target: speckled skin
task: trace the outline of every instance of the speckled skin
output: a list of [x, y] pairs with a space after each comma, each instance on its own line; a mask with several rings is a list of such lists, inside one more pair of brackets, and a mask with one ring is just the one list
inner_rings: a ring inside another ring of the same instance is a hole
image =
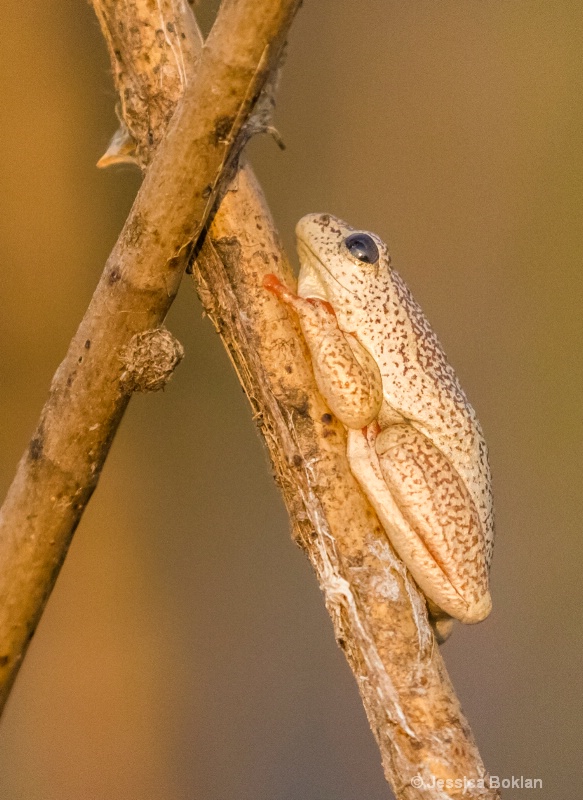
[[280, 286], [277, 294], [297, 311], [311, 353], [317, 384], [332, 410], [348, 429], [348, 456], [352, 470], [376, 510], [391, 541], [425, 595], [450, 616], [471, 623], [484, 619], [492, 608], [487, 582], [493, 539], [491, 482], [486, 446], [478, 420], [429, 323], [398, 273], [392, 268], [386, 245], [371, 233], [381, 255], [375, 264], [364, 263], [350, 253], [343, 241], [355, 230], [329, 214], [311, 214], [300, 220], [296, 229], [301, 266], [297, 296]]

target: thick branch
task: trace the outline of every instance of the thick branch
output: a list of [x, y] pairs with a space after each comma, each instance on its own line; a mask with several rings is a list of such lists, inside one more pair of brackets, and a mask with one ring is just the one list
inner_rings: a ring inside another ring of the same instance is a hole
[[[191, 79], [191, 58], [182, 59], [178, 48], [182, 35], [189, 36], [190, 53], [196, 49], [189, 9], [181, 2], [175, 4], [175, 12], [183, 21], [174, 40], [158, 37], [168, 53], [174, 48], [174, 67], [169, 59], [166, 75], [158, 73], [158, 88], [181, 62], [184, 94], [151, 163], [126, 224], [112, 252], [86, 314], [54, 379], [36, 432], [19, 465], [0, 514], [0, 707], [3, 705], [67, 551], [75, 527], [93, 491], [112, 440], [128, 401], [122, 352], [136, 334], [160, 326], [177, 291], [187, 257], [204, 224], [230, 160], [242, 140], [241, 131], [272, 68], [278, 63], [285, 35], [298, 5], [298, 0], [225, 0], [200, 58], [195, 81]], [[168, 30], [168, 23], [160, 18], [160, 4], [150, 14], [153, 29]], [[118, 26], [118, 33], [132, 37], [139, 51], [139, 26]], [[104, 15], [116, 5], [127, 5], [94, 1]], [[155, 141], [163, 129], [167, 116], [160, 114]]]

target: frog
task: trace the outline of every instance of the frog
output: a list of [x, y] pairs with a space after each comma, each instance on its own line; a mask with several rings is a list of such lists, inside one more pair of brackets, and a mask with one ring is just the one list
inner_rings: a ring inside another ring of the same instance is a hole
[[481, 425], [432, 327], [401, 276], [393, 267], [387, 246], [377, 234], [357, 229], [327, 212], [304, 215], [295, 228], [300, 267], [296, 292], [272, 275], [266, 277], [263, 285], [296, 314], [311, 358], [316, 384], [329, 408], [346, 430], [346, 451], [350, 470], [375, 510], [386, 535], [426, 599], [431, 621], [439, 643], [450, 635], [454, 619], [471, 624], [484, 620], [491, 611], [489, 575], [494, 535], [492, 486], [487, 447]]

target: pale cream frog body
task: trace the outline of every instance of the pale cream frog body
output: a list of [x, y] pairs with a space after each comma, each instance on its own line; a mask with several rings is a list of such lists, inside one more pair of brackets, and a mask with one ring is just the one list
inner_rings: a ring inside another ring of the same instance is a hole
[[447, 614], [469, 624], [486, 618], [491, 608], [488, 580], [493, 538], [491, 481], [485, 441], [478, 421], [429, 323], [398, 273], [392, 268], [386, 245], [373, 234], [357, 231], [329, 214], [311, 214], [300, 220], [296, 229], [301, 267], [296, 295], [275, 281], [269, 287], [297, 312], [310, 351], [318, 387], [334, 413], [348, 430], [348, 460], [353, 473], [376, 510], [390, 540], [426, 597]]

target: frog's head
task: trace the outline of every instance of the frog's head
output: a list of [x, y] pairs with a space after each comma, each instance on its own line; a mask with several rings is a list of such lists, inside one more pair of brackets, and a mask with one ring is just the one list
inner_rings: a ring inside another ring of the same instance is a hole
[[390, 257], [386, 246], [379, 237], [371, 233], [357, 230], [330, 214], [310, 214], [303, 217], [296, 226], [297, 245], [301, 266], [298, 283], [298, 293], [301, 297], [322, 299], [330, 303], [335, 311], [342, 329], [351, 332], [359, 323], [359, 311], [364, 314], [367, 299], [385, 289], [390, 279]]

